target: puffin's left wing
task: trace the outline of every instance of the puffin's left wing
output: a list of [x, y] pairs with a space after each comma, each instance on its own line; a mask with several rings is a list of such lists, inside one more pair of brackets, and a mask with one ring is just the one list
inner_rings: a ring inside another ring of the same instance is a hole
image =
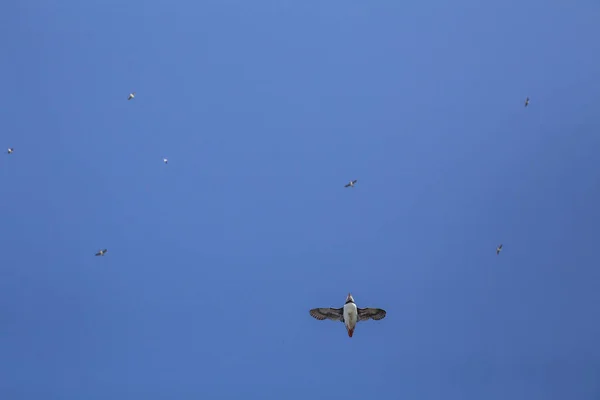
[[335, 321], [343, 321], [343, 308], [316, 308], [310, 310], [310, 315], [315, 318], [319, 320], [323, 320], [328, 319]]
[[358, 312], [358, 321], [365, 321], [371, 319], [375, 320], [379, 320], [383, 319], [386, 315], [386, 311], [382, 309], [374, 308], [357, 308]]

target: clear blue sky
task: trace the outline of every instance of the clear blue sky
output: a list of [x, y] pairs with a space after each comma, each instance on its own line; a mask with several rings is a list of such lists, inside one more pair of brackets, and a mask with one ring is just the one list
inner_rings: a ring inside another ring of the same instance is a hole
[[[8, 400], [201, 399], [294, 400], [318, 399], [529, 400], [597, 399], [600, 395], [599, 292], [600, 155], [600, 4], [596, 1], [456, 1], [405, 2], [396, 0], [300, 1], [296, 0], [120, 1], [7, 1], [0, 8], [1, 59], [0, 160], [0, 398]], [[385, 320], [361, 322], [351, 340], [341, 323], [314, 320], [307, 311], [314, 307], [341, 307], [349, 291], [359, 305], [387, 309]], [[355, 189], [342, 188], [351, 179], [359, 179]], [[101, 247], [109, 249], [106, 257], [93, 257]], [[494, 252], [499, 242], [505, 246], [499, 257]]]

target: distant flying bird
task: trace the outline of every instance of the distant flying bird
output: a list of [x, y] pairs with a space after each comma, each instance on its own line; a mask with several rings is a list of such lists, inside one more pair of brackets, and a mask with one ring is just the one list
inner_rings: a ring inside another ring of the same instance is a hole
[[13, 148], [8, 148], [7, 153], [8, 154], [9, 154], [13, 153], [14, 149]]
[[503, 245], [501, 244], [497, 247], [496, 252], [497, 256], [502, 250]]
[[525, 107], [527, 107], [529, 103], [529, 99], [530, 100], [528, 96], [525, 101]]
[[107, 249], [101, 249], [103, 250], [99, 250], [95, 255], [96, 256], [104, 256], [107, 251]]
[[347, 184], [343, 187], [354, 187], [355, 183], [356, 185], [357, 180], [352, 180], [354, 181], [351, 181]]
[[163, 161], [166, 165], [168, 163], [168, 159], [167, 158], [163, 158]]
[[316, 308], [310, 310], [310, 315], [319, 320], [323, 320], [327, 319], [344, 322], [349, 337], [352, 337], [356, 326], [357, 322], [371, 319], [376, 320], [382, 320], [386, 315], [386, 311], [378, 308], [358, 308], [355, 304], [352, 296], [349, 292], [345, 304], [342, 308]]
[[133, 92], [131, 93], [130, 93], [127, 100], [130, 100], [134, 98], [136, 93], [137, 92]]

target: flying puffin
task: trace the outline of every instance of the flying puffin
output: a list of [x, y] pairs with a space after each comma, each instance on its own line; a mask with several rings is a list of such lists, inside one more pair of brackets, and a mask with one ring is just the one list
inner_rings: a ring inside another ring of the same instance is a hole
[[9, 154], [13, 153], [14, 149], [13, 148], [8, 148], [7, 153], [8, 154]]
[[346, 299], [345, 305], [341, 308], [316, 308], [310, 310], [310, 315], [319, 320], [323, 320], [327, 319], [344, 322], [349, 337], [352, 337], [356, 326], [357, 322], [371, 319], [376, 320], [382, 320], [386, 315], [386, 311], [378, 308], [358, 308], [354, 302], [353, 296], [349, 293]]
[[168, 159], [167, 158], [163, 158], [163, 161], [166, 165], [168, 163]]
[[496, 254], [499, 255], [499, 254], [502, 250], [503, 245], [501, 244], [497, 247], [496, 252]]
[[103, 250], [99, 250], [95, 255], [96, 256], [104, 256], [107, 251], [107, 249], [101, 249]]
[[133, 92], [131, 93], [130, 93], [127, 100], [130, 100], [134, 98], [136, 93], [137, 92]]
[[525, 100], [524, 106], [527, 107], [529, 103], [529, 99], [530, 100], [528, 96]]
[[347, 184], [343, 187], [354, 187], [355, 183], [356, 185], [357, 180], [352, 180], [354, 181], [351, 181]]

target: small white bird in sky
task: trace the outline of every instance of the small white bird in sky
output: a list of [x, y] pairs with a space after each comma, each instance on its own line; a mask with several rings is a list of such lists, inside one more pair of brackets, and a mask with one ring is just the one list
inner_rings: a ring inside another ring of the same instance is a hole
[[343, 187], [354, 187], [357, 181], [358, 180], [352, 180], [354, 181], [351, 181], [347, 184]]
[[167, 158], [163, 158], [163, 161], [166, 165], [168, 163], [168, 159]]
[[10, 154], [14, 152], [14, 149], [12, 148], [8, 148], [7, 153], [8, 154]]
[[127, 100], [130, 100], [134, 98], [136, 93], [137, 92], [133, 92], [131, 93], [130, 93]]
[[96, 256], [104, 256], [107, 251], [107, 249], [101, 249], [103, 250], [99, 250], [95, 255]]
[[376, 320], [382, 320], [386, 315], [386, 311], [378, 308], [358, 308], [354, 302], [353, 296], [349, 293], [346, 300], [345, 305], [341, 308], [316, 308], [310, 310], [310, 315], [319, 320], [323, 320], [327, 319], [344, 322], [349, 337], [352, 337], [356, 326], [357, 322], [371, 319]]
[[496, 254], [499, 255], [499, 254], [502, 250], [503, 245], [501, 244], [497, 247], [496, 252]]

